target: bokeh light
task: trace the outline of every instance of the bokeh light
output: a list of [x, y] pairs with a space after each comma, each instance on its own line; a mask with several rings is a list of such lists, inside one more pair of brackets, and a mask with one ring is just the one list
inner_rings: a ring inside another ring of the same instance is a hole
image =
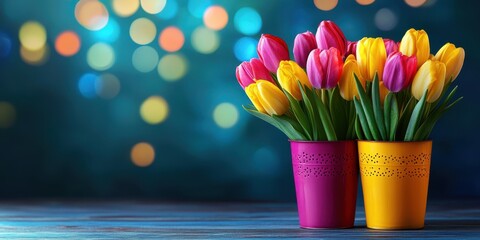
[[227, 25], [228, 21], [228, 14], [226, 10], [222, 7], [217, 5], [216, 6], [212, 6], [208, 8], [207, 9], [204, 13], [203, 17], [203, 21], [206, 27], [207, 27], [214, 30], [220, 30], [224, 28]]
[[154, 23], [150, 20], [146, 18], [139, 18], [132, 22], [132, 23], [130, 27], [130, 36], [132, 40], [136, 43], [141, 45], [145, 45], [150, 43], [155, 39], [156, 33], [156, 27]]
[[132, 147], [130, 157], [131, 155], [131, 160], [133, 164], [139, 167], [146, 167], [152, 164], [154, 160], [155, 156], [155, 151], [151, 144], [145, 142], [141, 142], [136, 144]]
[[376, 1], [374, 0], [356, 0], [357, 3], [361, 5], [369, 5], [373, 3], [374, 2]]
[[394, 12], [387, 8], [383, 8], [379, 10], [378, 10], [376, 14], [375, 15], [375, 24], [380, 30], [387, 31], [393, 30], [397, 25], [398, 21], [397, 17]]
[[229, 103], [222, 103], [218, 105], [214, 108], [213, 115], [213, 119], [214, 121], [219, 127], [224, 128], [229, 128], [233, 126], [237, 123], [239, 114], [237, 109], [233, 104]]
[[92, 35], [96, 41], [108, 42], [110, 43], [114, 42], [119, 38], [120, 32], [120, 27], [118, 23], [115, 19], [110, 19], [107, 25], [103, 28], [97, 31], [91, 32]]
[[23, 61], [31, 65], [33, 65], [37, 66], [42, 65], [48, 60], [50, 53], [50, 49], [48, 45], [44, 45], [41, 49], [35, 50], [34, 51], [27, 49], [22, 46], [21, 45], [20, 51], [20, 55]]
[[105, 99], [111, 99], [118, 95], [119, 92], [121, 87], [120, 82], [116, 76], [112, 74], [108, 73], [104, 74], [103, 74], [96, 78], [95, 85], [95, 91], [98, 96]]
[[104, 5], [100, 1], [94, 0], [79, 0], [75, 7], [75, 17], [79, 24], [88, 29], [94, 31], [100, 30], [107, 25], [109, 19], [109, 15], [108, 11]]
[[113, 48], [109, 45], [105, 43], [96, 43], [90, 47], [87, 53], [87, 62], [90, 67], [94, 69], [99, 71], [106, 70], [113, 66], [115, 62], [115, 56]]
[[74, 55], [79, 51], [81, 44], [80, 38], [79, 37], [75, 32], [71, 31], [65, 31], [58, 35], [55, 41], [55, 48], [58, 53], [63, 56], [69, 57]]
[[141, 5], [144, 11], [150, 14], [156, 14], [160, 12], [165, 8], [167, 0], [141, 0]]
[[0, 32], [0, 59], [6, 58], [10, 54], [12, 46], [12, 42], [10, 37], [6, 34], [2, 32]]
[[234, 46], [234, 54], [239, 61], [247, 61], [251, 59], [252, 58], [257, 57], [257, 48], [258, 40], [255, 39], [250, 37], [243, 37], [236, 41], [236, 42]]
[[188, 67], [187, 61], [186, 60], [183, 56], [176, 54], [170, 54], [163, 56], [159, 63], [157, 69], [160, 76], [167, 81], [175, 81], [180, 79], [186, 74]]
[[166, 3], [166, 4], [162, 11], [155, 16], [157, 16], [162, 19], [166, 20], [171, 19], [176, 16], [176, 15], [178, 11], [178, 4], [176, 0], [168, 0]]
[[205, 11], [211, 4], [211, 0], [189, 0], [188, 3], [188, 9], [191, 14], [195, 17], [200, 18], [202, 18]]
[[153, 70], [157, 67], [159, 60], [159, 56], [157, 52], [153, 47], [147, 46], [141, 46], [136, 49], [132, 55], [132, 63], [135, 69], [143, 73], [151, 72]]
[[413, 7], [420, 7], [426, 3], [428, 1], [426, 0], [405, 0], [405, 3], [410, 6]]
[[37, 22], [33, 21], [28, 21], [21, 26], [19, 33], [19, 38], [22, 46], [26, 49], [32, 51], [39, 50], [45, 46], [47, 37], [46, 32], [46, 31], [43, 25]]
[[234, 25], [237, 30], [241, 33], [247, 35], [252, 35], [257, 34], [260, 30], [262, 26], [262, 20], [260, 15], [255, 9], [247, 7], [245, 7], [240, 9], [235, 13], [234, 20]]
[[184, 35], [182, 31], [176, 27], [172, 26], [166, 28], [160, 33], [159, 40], [159, 44], [161, 48], [168, 52], [174, 52], [180, 50], [184, 44], [185, 39]]
[[16, 112], [15, 108], [11, 103], [3, 101], [0, 101], [0, 128], [7, 128], [12, 127], [16, 119]]
[[169, 112], [169, 107], [167, 101], [163, 98], [159, 96], [152, 96], [148, 98], [142, 103], [142, 104], [140, 108], [140, 115], [143, 120], [149, 124], [157, 124], [161, 123], [167, 119]]
[[209, 54], [214, 52], [218, 49], [220, 42], [220, 38], [218, 33], [217, 32], [207, 28], [203, 27], [197, 27], [192, 34], [191, 39], [193, 48], [197, 51], [204, 54]]
[[112, 6], [113, 10], [118, 16], [123, 17], [127, 17], [133, 15], [138, 9], [140, 5], [140, 4], [139, 0], [113, 0], [112, 2]]
[[329, 11], [333, 9], [337, 6], [338, 2], [338, 0], [314, 0], [314, 5], [319, 9], [325, 11]]
[[86, 98], [94, 98], [96, 95], [96, 91], [95, 87], [98, 76], [99, 75], [97, 75], [93, 73], [85, 73], [85, 74], [81, 76], [78, 82], [78, 87], [80, 94]]

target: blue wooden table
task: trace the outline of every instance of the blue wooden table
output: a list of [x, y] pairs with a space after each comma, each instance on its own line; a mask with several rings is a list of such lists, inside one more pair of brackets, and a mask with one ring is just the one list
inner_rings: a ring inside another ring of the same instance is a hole
[[58, 201], [4, 202], [0, 204], [0, 239], [26, 239], [30, 238], [47, 239], [117, 239], [121, 238], [136, 239], [210, 239], [220, 238], [224, 239], [239, 238], [337, 238], [341, 239], [352, 238], [433, 238], [456, 239], [480, 239], [480, 201], [453, 201], [429, 202], [426, 225], [423, 230], [399, 231], [382, 231], [365, 229], [365, 214], [361, 205], [357, 209], [355, 228], [342, 230], [308, 230], [299, 228], [295, 204], [209, 203], [177, 203], [165, 203], [142, 201], [116, 201], [86, 202]]

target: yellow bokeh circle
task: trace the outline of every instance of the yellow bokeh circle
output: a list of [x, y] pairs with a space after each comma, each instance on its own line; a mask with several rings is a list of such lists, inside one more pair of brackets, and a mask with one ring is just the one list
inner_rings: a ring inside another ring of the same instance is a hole
[[186, 73], [188, 69], [188, 66], [187, 61], [182, 55], [176, 54], [168, 54], [161, 58], [159, 62], [158, 67], [157, 69], [159, 74], [164, 80], [169, 81], [175, 81], [181, 79]]
[[229, 103], [222, 103], [218, 105], [214, 108], [213, 115], [213, 119], [214, 121], [219, 127], [224, 128], [230, 128], [232, 127], [237, 123], [239, 114], [237, 109], [233, 104]]
[[141, 45], [145, 45], [150, 43], [155, 39], [156, 35], [156, 27], [154, 23], [150, 20], [146, 18], [138, 18], [131, 24], [129, 33], [132, 40], [136, 43]]
[[138, 9], [140, 5], [140, 4], [139, 0], [113, 0], [112, 2], [112, 6], [113, 10], [118, 16], [123, 17], [127, 17], [133, 15]]
[[154, 124], [158, 124], [164, 121], [165, 121], [168, 116], [169, 112], [169, 107], [167, 101], [163, 98], [159, 96], [152, 96], [148, 98], [142, 103], [142, 104], [140, 108], [140, 115], [143, 120], [148, 123], [153, 125]]
[[45, 46], [47, 37], [46, 32], [46, 31], [43, 25], [37, 22], [33, 21], [28, 21], [21, 26], [19, 33], [19, 37], [22, 47], [28, 50], [33, 51], [39, 50], [43, 48]]
[[8, 102], [2, 101], [0, 101], [0, 128], [7, 128], [11, 127], [14, 123], [16, 118], [16, 111], [14, 106]]

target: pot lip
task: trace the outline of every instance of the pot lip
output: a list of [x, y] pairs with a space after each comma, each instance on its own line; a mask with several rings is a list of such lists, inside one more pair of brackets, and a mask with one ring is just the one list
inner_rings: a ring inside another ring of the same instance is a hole
[[357, 140], [359, 139], [355, 140], [358, 142], [371, 143], [380, 143], [401, 144], [416, 143], [433, 142], [433, 140], [431, 139], [415, 141], [384, 141], [366, 140]]
[[288, 139], [288, 141], [292, 143], [292, 142], [297, 143], [342, 143], [351, 142], [355, 142], [358, 141], [354, 139], [352, 140], [346, 140], [330, 141], [318, 141], [302, 140], [296, 140]]

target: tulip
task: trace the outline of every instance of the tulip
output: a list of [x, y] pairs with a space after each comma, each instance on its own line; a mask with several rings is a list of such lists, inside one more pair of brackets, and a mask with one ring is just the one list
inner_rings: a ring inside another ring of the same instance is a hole
[[340, 76], [339, 86], [340, 94], [345, 100], [350, 101], [356, 96], [358, 97], [358, 90], [357, 90], [354, 76], [355, 74], [365, 89], [365, 81], [360, 72], [355, 56], [351, 53], [345, 60], [341, 77]]
[[357, 42], [355, 41], [351, 42], [353, 41], [348, 41], [347, 44], [347, 50], [345, 56], [348, 56], [352, 54], [355, 56], [356, 54]]
[[417, 68], [418, 68], [429, 59], [430, 55], [430, 48], [429, 39], [427, 33], [423, 30], [416, 30], [412, 28], [407, 31], [400, 42], [399, 49], [400, 52], [407, 56], [416, 56], [417, 60]]
[[446, 66], [446, 78], [447, 84], [455, 80], [460, 72], [462, 68], [464, 62], [465, 56], [465, 52], [463, 48], [459, 47], [455, 47], [455, 45], [450, 43], [446, 43], [435, 55], [435, 59], [443, 62]]
[[281, 87], [290, 94], [297, 100], [300, 101], [302, 98], [301, 92], [298, 84], [298, 80], [304, 86], [306, 85], [308, 88], [312, 87], [305, 72], [296, 62], [290, 60], [288, 61], [281, 61], [279, 67], [277, 71], [277, 75], [278, 81]]
[[382, 81], [384, 67], [387, 55], [386, 54], [386, 50], [384, 42], [382, 38], [368, 38], [364, 37], [359, 41], [357, 43], [356, 57], [360, 71], [363, 77], [368, 81], [372, 81], [376, 73], [378, 74], [379, 81]]
[[280, 61], [285, 60], [290, 60], [288, 47], [284, 40], [278, 37], [268, 34], [262, 34], [257, 47], [257, 52], [260, 59], [269, 71], [275, 73], [279, 65]]
[[281, 90], [275, 85], [272, 82], [264, 80], [259, 80], [255, 83], [250, 85], [245, 88], [246, 93], [258, 111], [272, 115], [283, 115], [288, 111], [289, 107], [289, 103], [287, 98]]
[[309, 31], [296, 35], [294, 42], [294, 46], [293, 50], [294, 56], [295, 61], [303, 68], [305, 68], [308, 55], [312, 50], [317, 48], [317, 46], [314, 33], [309, 32]]
[[307, 62], [307, 72], [310, 81], [313, 87], [319, 89], [330, 89], [335, 87], [338, 83], [342, 74], [343, 66], [342, 56], [339, 50], [333, 47], [327, 50], [316, 49], [312, 51], [309, 55]]
[[443, 90], [444, 85], [445, 81], [446, 71], [446, 67], [444, 63], [440, 61], [434, 60], [427, 60], [419, 69], [416, 74], [413, 80], [412, 85], [412, 95], [418, 100], [420, 99], [427, 89], [428, 93], [426, 101], [430, 103], [435, 102], [440, 96]]
[[319, 26], [316, 33], [316, 39], [318, 48], [322, 50], [327, 50], [333, 47], [337, 48], [342, 56], [344, 56], [346, 52], [347, 48], [347, 41], [343, 33], [339, 27], [335, 23], [331, 21], [322, 21]]
[[390, 54], [398, 51], [398, 44], [394, 41], [390, 39], [384, 39], [385, 49], [386, 47], [386, 53], [388, 57]]
[[395, 52], [390, 54], [386, 61], [383, 74], [383, 81], [387, 89], [392, 92], [398, 92], [404, 89], [409, 86], [417, 69], [417, 62], [415, 56], [408, 57], [399, 52]]
[[239, 83], [242, 87], [244, 89], [249, 85], [260, 79], [268, 80], [269, 81], [274, 82], [270, 73], [259, 59], [255, 58], [252, 58], [249, 62], [243, 61], [236, 69], [236, 77]]

